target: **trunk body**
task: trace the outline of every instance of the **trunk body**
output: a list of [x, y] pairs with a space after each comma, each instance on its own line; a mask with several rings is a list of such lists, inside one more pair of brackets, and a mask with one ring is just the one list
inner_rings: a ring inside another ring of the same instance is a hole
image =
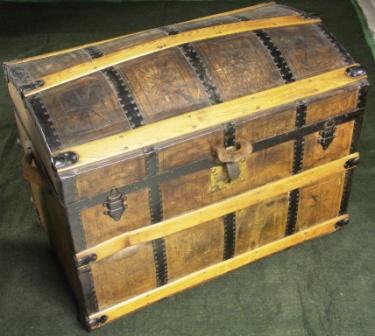
[[92, 329], [151, 303], [273, 253], [302, 242], [334, 231], [348, 222], [347, 207], [353, 168], [358, 162], [358, 141], [368, 85], [365, 73], [317, 19], [299, 11], [270, 3], [151, 30], [73, 49], [4, 64], [21, 140], [28, 157], [24, 166], [24, 176], [31, 182], [32, 192], [41, 222], [46, 228], [78, 299], [86, 325]]

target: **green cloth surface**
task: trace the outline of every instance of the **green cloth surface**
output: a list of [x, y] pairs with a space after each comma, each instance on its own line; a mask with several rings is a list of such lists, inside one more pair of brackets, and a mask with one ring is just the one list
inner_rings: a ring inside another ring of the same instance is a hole
[[[95, 331], [94, 335], [257, 335], [315, 335], [319, 336], [330, 335], [375, 335], [375, 227], [374, 186], [375, 164], [375, 118], [374, 114], [375, 96], [370, 90], [367, 111], [361, 141], [361, 163], [355, 175], [350, 206], [351, 224], [337, 233], [293, 248], [240, 269], [206, 284], [164, 300]], [[55, 335], [87, 335], [77, 320], [77, 306], [61, 270], [50, 248], [44, 231], [38, 224], [33, 205], [29, 202], [30, 194], [29, 186], [21, 176], [21, 149], [16, 143], [17, 134], [10, 100], [7, 94], [3, 77], [0, 82], [0, 287], [0, 336]], [[249, 5], [252, 1], [232, 1], [228, 2], [177, 2], [105, 4], [94, 3], [58, 4], [0, 4], [0, 61], [25, 57], [127, 33]], [[318, 14], [354, 57], [368, 70], [370, 81], [375, 82], [375, 70], [371, 52], [364, 39], [360, 24], [350, 1], [336, 0], [296, 0], [280, 2]]]

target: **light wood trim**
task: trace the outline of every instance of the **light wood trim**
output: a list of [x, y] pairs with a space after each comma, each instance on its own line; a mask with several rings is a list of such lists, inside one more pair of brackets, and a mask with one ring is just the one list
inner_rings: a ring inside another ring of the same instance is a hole
[[309, 19], [295, 15], [290, 16], [262, 19], [224, 24], [202, 28], [180, 33], [175, 35], [170, 35], [151, 41], [108, 54], [96, 59], [76, 65], [40, 78], [44, 84], [37, 88], [29, 91], [24, 95], [29, 96], [84, 76], [103, 69], [112, 66], [146, 55], [174, 47], [183, 44], [207, 39], [261, 29], [284, 27], [319, 23], [321, 19]]
[[208, 280], [212, 279], [255, 261], [283, 250], [304, 242], [336, 231], [336, 223], [342, 220], [346, 220], [350, 217], [347, 215], [343, 215], [331, 219], [289, 236], [263, 246], [249, 252], [244, 253], [222, 262], [190, 274], [177, 280], [120, 303], [98, 312], [89, 316], [90, 320], [103, 316], [107, 316], [107, 323], [129, 313], [158, 301], [164, 298], [200, 284]]
[[350, 159], [359, 157], [358, 152], [345, 157], [303, 172], [265, 185], [201, 208], [163, 221], [159, 223], [121, 234], [86, 250], [82, 251], [76, 255], [77, 260], [94, 253], [97, 255], [97, 261], [105, 258], [113, 254], [133, 245], [139, 244], [172, 234], [192, 227], [261, 202], [288, 192], [294, 189], [303, 187], [345, 170], [344, 166], [346, 161]]
[[256, 113], [302, 99], [317, 95], [352, 84], [366, 78], [366, 76], [353, 78], [346, 75], [347, 66], [319, 75], [263, 91], [243, 97], [163, 120], [135, 129], [123, 132], [79, 145], [64, 149], [64, 151], [74, 151], [79, 157], [79, 162], [69, 167], [58, 169], [59, 172], [68, 171], [89, 164], [116, 156], [124, 155], [144, 147], [167, 141], [196, 132], [215, 127], [230, 121], [250, 116]]
[[[103, 40], [91, 43], [89, 43], [65, 49], [33, 56], [18, 60], [7, 62], [5, 63], [10, 65], [17, 64], [26, 63], [24, 62], [34, 61], [49, 57], [56, 56], [66, 53], [89, 47], [97, 46], [106, 43], [114, 41], [122, 38], [129, 37], [133, 35], [146, 32], [158, 28], [149, 28], [151, 29], [144, 30], [134, 33], [122, 35], [116, 37]], [[275, 5], [275, 2], [265, 2], [267, 3], [262, 3], [230, 11], [220, 13], [202, 17], [182, 22], [180, 23], [190, 23], [228, 15], [245, 12], [245, 11], [252, 10], [272, 5]]]

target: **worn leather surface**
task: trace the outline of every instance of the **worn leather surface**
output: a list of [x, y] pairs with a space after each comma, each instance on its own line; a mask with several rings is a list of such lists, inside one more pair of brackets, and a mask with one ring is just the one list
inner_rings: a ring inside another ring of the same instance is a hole
[[[373, 204], [375, 164], [375, 114], [375, 96], [370, 88], [368, 104], [361, 142], [361, 163], [355, 175], [349, 212], [352, 216], [351, 224], [336, 234], [310, 242], [243, 268], [219, 279], [161, 302], [96, 331], [96, 335], [282, 335], [373, 335], [375, 330], [375, 274], [374, 261], [375, 208]], [[76, 304], [55, 258], [49, 247], [45, 234], [39, 225], [32, 205], [29, 201], [30, 191], [21, 174], [21, 150], [16, 144], [16, 130], [11, 104], [6, 92], [3, 77], [0, 81], [0, 213], [0, 335], [87, 335], [76, 319]], [[115, 4], [0, 4], [0, 61], [11, 60], [144, 29], [158, 26], [248, 5], [254, 1], [218, 2], [166, 3], [162, 2]], [[318, 14], [354, 57], [367, 68], [371, 82], [375, 82], [375, 65], [362, 34], [359, 22], [349, 1], [337, 0], [295, 1], [279, 1]]]

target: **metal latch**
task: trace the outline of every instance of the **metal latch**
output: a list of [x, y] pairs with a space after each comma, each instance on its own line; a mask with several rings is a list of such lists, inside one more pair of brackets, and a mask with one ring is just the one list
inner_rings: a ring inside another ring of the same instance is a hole
[[112, 218], [116, 221], [120, 220], [127, 207], [126, 200], [126, 196], [121, 193], [117, 188], [112, 188], [108, 195], [106, 200], [103, 204], [107, 209], [104, 213]]
[[323, 127], [319, 133], [320, 138], [319, 136], [318, 142], [322, 147], [325, 151], [326, 150], [334, 139], [335, 138], [336, 126], [334, 121], [332, 120], [327, 120], [323, 125]]
[[252, 145], [248, 141], [242, 140], [238, 140], [234, 146], [224, 147], [220, 147], [216, 148], [217, 157], [219, 162], [223, 163], [226, 172], [228, 177], [228, 181], [231, 182], [235, 180], [240, 176], [241, 172], [239, 162], [249, 155], [252, 151]]

